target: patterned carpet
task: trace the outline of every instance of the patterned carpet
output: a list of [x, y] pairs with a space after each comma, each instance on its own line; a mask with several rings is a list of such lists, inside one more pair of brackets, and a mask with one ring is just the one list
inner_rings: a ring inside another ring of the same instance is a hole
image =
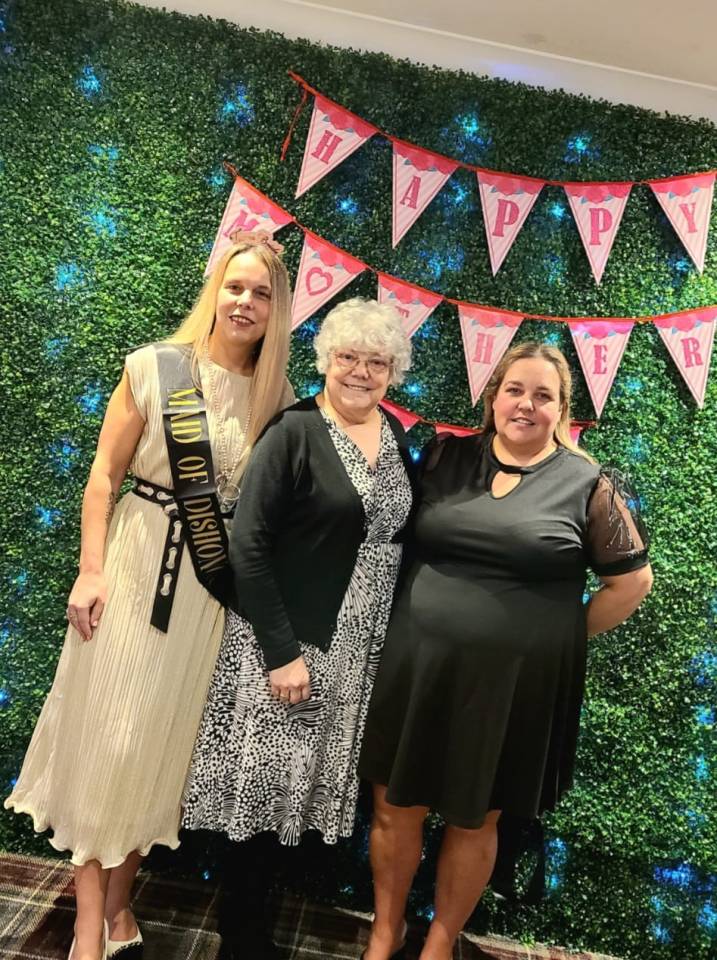
[[[73, 910], [71, 869], [66, 862], [2, 854], [0, 858], [0, 960], [65, 960], [72, 937]], [[145, 960], [215, 960], [218, 948], [218, 938], [215, 932], [216, 891], [209, 885], [141, 872], [134, 906], [146, 940]], [[284, 895], [273, 935], [286, 960], [318, 960], [323, 957], [338, 960], [357, 960], [364, 948], [370, 923], [370, 917], [312, 904]], [[561, 950], [535, 947], [529, 948], [504, 940], [464, 935], [453, 953], [456, 960], [616, 960], [593, 954], [569, 954]], [[420, 950], [420, 931], [412, 930], [409, 935], [410, 957], [417, 957]]]

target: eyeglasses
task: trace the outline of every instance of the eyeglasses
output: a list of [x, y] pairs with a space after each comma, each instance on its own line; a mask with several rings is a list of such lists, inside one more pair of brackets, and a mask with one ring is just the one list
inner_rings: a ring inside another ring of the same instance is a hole
[[370, 374], [377, 377], [384, 375], [393, 367], [393, 361], [382, 357], [356, 353], [351, 351], [333, 351], [333, 355], [337, 364], [341, 367], [348, 370], [353, 370], [363, 360]]

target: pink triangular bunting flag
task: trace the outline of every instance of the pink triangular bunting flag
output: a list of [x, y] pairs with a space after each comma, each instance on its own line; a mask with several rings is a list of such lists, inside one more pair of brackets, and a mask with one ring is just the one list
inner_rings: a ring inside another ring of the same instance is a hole
[[316, 94], [296, 195], [297, 198], [313, 186], [324, 176], [336, 167], [378, 131], [376, 128], [349, 111]]
[[608, 258], [628, 200], [632, 183], [565, 183], [564, 187], [584, 245], [596, 282], [600, 284]]
[[480, 432], [475, 429], [444, 423], [436, 422], [434, 427], [436, 434], [446, 433], [450, 433], [458, 437], [462, 437], [476, 434]]
[[475, 307], [467, 304], [460, 304], [458, 308], [472, 403], [476, 404], [499, 361], [507, 349], [523, 319], [521, 316], [501, 311]]
[[382, 273], [378, 273], [378, 303], [388, 303], [397, 310], [402, 319], [402, 324], [407, 335], [411, 337], [444, 298], [439, 295]]
[[656, 197], [700, 273], [703, 272], [716, 173], [712, 172], [663, 180], [651, 181], [650, 185]]
[[703, 406], [712, 353], [717, 315], [717, 307], [712, 307], [678, 315], [657, 318], [653, 321], [660, 335], [682, 375], [699, 407]]
[[397, 418], [406, 431], [410, 430], [414, 425], [422, 420], [420, 416], [407, 409], [400, 406], [384, 398], [379, 404]]
[[306, 230], [304, 243], [294, 291], [291, 326], [292, 330], [317, 311], [366, 268], [365, 264], [319, 237]]
[[492, 274], [496, 275], [540, 193], [545, 182], [528, 178], [478, 171], [477, 176], [488, 243]]
[[582, 432], [583, 430], [588, 428], [591, 424], [586, 422], [572, 421], [570, 425], [570, 437], [574, 444], [578, 444], [581, 438]]
[[393, 141], [393, 219], [392, 244], [394, 248], [442, 187], [458, 166], [456, 162], [440, 155], [411, 146], [400, 141]]
[[294, 218], [241, 177], [236, 177], [216, 235], [214, 243], [205, 271], [205, 277], [209, 274], [231, 243], [231, 236], [238, 231], [250, 231], [261, 230], [272, 235], [287, 224], [293, 222]]
[[634, 323], [629, 320], [606, 319], [596, 320], [572, 321], [568, 324], [595, 409], [599, 418], [603, 409], [623, 355]]

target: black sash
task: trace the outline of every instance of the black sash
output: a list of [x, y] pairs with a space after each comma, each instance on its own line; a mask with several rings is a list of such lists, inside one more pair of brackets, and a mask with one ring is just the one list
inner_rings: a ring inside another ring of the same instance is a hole
[[233, 576], [229, 563], [227, 533], [217, 497], [212, 455], [203, 393], [192, 378], [190, 349], [174, 344], [160, 343], [155, 345], [162, 403], [164, 431], [173, 483], [174, 506], [181, 525], [180, 530], [171, 519], [150, 623], [158, 629], [167, 633], [182, 550], [185, 542], [191, 557], [197, 579], [222, 605], [237, 608]]

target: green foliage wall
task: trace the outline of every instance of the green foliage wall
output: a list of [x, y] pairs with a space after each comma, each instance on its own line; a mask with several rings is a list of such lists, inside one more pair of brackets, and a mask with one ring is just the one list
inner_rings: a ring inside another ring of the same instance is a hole
[[[77, 557], [79, 504], [105, 402], [128, 349], [171, 331], [194, 298], [230, 185], [220, 166], [223, 158], [314, 231], [379, 268], [454, 297], [545, 314], [630, 316], [717, 303], [717, 226], [713, 224], [704, 274], [699, 277], [647, 189], [634, 190], [601, 286], [595, 286], [573, 222], [558, 188], [546, 188], [497, 278], [492, 279], [473, 177], [460, 170], [394, 252], [390, 240], [391, 146], [377, 137], [297, 202], [293, 198], [310, 111], [303, 116], [286, 163], [279, 162], [279, 148], [298, 94], [284, 71], [292, 67], [332, 98], [397, 135], [472, 163], [544, 177], [570, 179], [642, 179], [717, 167], [717, 132], [712, 125], [392, 60], [127, 5], [117, 0], [0, 0], [0, 377], [4, 407], [0, 496], [3, 547], [0, 562], [0, 792], [7, 793], [51, 680], [63, 636], [63, 612]], [[653, 327], [636, 327], [600, 424], [584, 440], [598, 459], [628, 469], [638, 487], [653, 540], [655, 591], [629, 625], [592, 642], [576, 787], [550, 821], [549, 895], [539, 909], [509, 907], [488, 896], [474, 919], [478, 927], [638, 958], [700, 960], [717, 955], [717, 755], [713, 725], [717, 687], [717, 482], [717, 375], [709, 386], [704, 411], [697, 410]], [[431, 419], [474, 425], [455, 309], [443, 305], [415, 340], [415, 370], [393, 399]], [[594, 415], [564, 326], [526, 322], [518, 337], [549, 337], [566, 349], [577, 375], [575, 417]], [[294, 334], [290, 374], [299, 394], [314, 387], [310, 324]], [[0, 815], [0, 847], [51, 853], [23, 819]], [[340, 889], [329, 880], [317, 892], [353, 903], [367, 902], [366, 866], [358, 855]], [[297, 268], [302, 235], [289, 227], [281, 235], [290, 269]], [[431, 894], [426, 877], [419, 882], [414, 906], [425, 913]], [[346, 291], [373, 296], [376, 282], [367, 276]]]

